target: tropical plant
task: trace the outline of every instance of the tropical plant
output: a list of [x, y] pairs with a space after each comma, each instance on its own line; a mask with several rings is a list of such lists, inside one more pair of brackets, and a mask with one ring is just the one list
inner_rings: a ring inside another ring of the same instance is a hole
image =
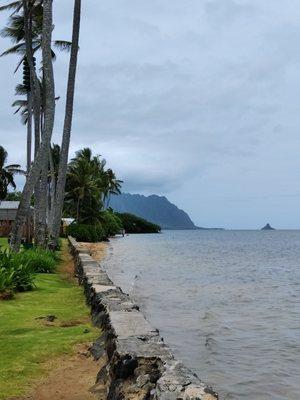
[[[42, 46], [43, 74], [44, 77], [43, 82], [45, 99], [43, 125], [43, 139], [39, 148], [36, 154], [35, 159], [29, 172], [24, 186], [23, 193], [11, 234], [10, 246], [15, 251], [19, 251], [21, 240], [21, 233], [23, 224], [29, 210], [31, 197], [34, 188], [38, 181], [41, 171], [45, 169], [45, 163], [48, 168], [48, 160], [50, 144], [54, 125], [55, 109], [54, 81], [51, 46], [53, 25], [52, 14], [52, 0], [43, 0]], [[27, 1], [23, 0], [24, 16], [24, 23], [26, 50], [26, 57], [30, 67], [30, 74], [34, 77], [33, 81], [35, 90], [34, 91], [35, 96], [37, 96], [37, 89], [36, 80], [34, 76], [35, 72], [32, 57], [32, 48], [30, 42], [30, 31], [28, 6]], [[41, 246], [45, 246], [45, 239], [46, 239], [44, 226], [46, 217], [44, 217], [42, 221], [38, 220], [37, 222], [41, 232]], [[42, 203], [41, 208], [44, 208]]]
[[114, 236], [122, 231], [123, 227], [122, 221], [115, 213], [111, 211], [106, 210], [101, 213], [102, 222], [102, 226], [103, 226], [105, 230], [107, 238], [108, 237]]
[[110, 199], [111, 195], [117, 195], [121, 194], [121, 186], [123, 182], [123, 181], [117, 179], [115, 174], [112, 169], [108, 169], [106, 172], [107, 185], [106, 188], [104, 195], [104, 201], [106, 204], [106, 208], [110, 207], [109, 206]]
[[98, 242], [102, 241], [106, 239], [106, 234], [105, 230], [101, 224], [99, 222], [97, 225], [93, 225], [81, 224], [74, 223], [70, 225], [69, 225], [66, 230], [67, 235], [69, 235], [73, 237], [78, 241], [83, 242]]
[[93, 156], [91, 149], [85, 148], [76, 152], [76, 156], [69, 163], [67, 176], [65, 202], [65, 212], [70, 216], [75, 218], [78, 223], [96, 224], [102, 221], [102, 217], [101, 210], [103, 210], [105, 199], [107, 194], [117, 190], [115, 184], [120, 185], [120, 181], [115, 178], [115, 175], [111, 169], [105, 170], [106, 161], [98, 156]]
[[158, 233], [161, 231], [161, 227], [135, 215], [128, 213], [116, 213], [116, 214], [120, 219], [122, 222], [123, 227], [127, 233]]
[[60, 229], [60, 224], [63, 210], [66, 181], [68, 160], [70, 143], [71, 132], [73, 116], [75, 85], [77, 67], [79, 44], [80, 25], [81, 15], [81, 0], [74, 0], [73, 23], [72, 41], [69, 66], [69, 71], [67, 89], [64, 124], [62, 140], [59, 166], [55, 200], [55, 205], [53, 221], [50, 227], [50, 235], [51, 239], [50, 246], [53, 248], [57, 248]]
[[[52, 42], [51, 31], [49, 36], [45, 35], [47, 25], [50, 19], [52, 20], [52, 3], [49, 8], [49, 0], [24, 0], [13, 2], [0, 8], [0, 11], [7, 9], [14, 11], [10, 17], [8, 26], [1, 31], [2, 36], [11, 38], [15, 45], [1, 55], [15, 54], [19, 54], [21, 57], [16, 69], [16, 71], [23, 62], [24, 68], [24, 80], [23, 85], [18, 85], [16, 92], [19, 94], [27, 94], [27, 100], [20, 99], [13, 104], [21, 114], [23, 122], [27, 123], [27, 170], [29, 171], [31, 164], [31, 126], [31, 115], [34, 114], [35, 144], [35, 157], [39, 151], [44, 154], [40, 157], [37, 168], [41, 170], [32, 173], [34, 182], [30, 183], [29, 187], [33, 186], [35, 190], [36, 205], [35, 210], [35, 239], [43, 248], [46, 243], [46, 226], [47, 198], [46, 194], [47, 186], [48, 162], [48, 150], [43, 144], [48, 141], [45, 131], [47, 130], [47, 118], [50, 114], [47, 111], [47, 106], [53, 100], [48, 95], [47, 90], [47, 86], [53, 79], [53, 75], [48, 67], [48, 74], [45, 69], [49, 62], [45, 61], [45, 55], [51, 53], [50, 57], [55, 60], [55, 54], [51, 47], [52, 43], [61, 50], [69, 50], [71, 46], [71, 42], [59, 40]], [[42, 78], [39, 79], [35, 70], [35, 53], [41, 49], [42, 51]], [[20, 222], [18, 217], [16, 222], [19, 226], [15, 229], [20, 231], [21, 219], [24, 219], [24, 215], [20, 216]], [[24, 196], [24, 202], [28, 201], [28, 196]], [[12, 239], [12, 243], [15, 241], [13, 233]], [[41, 143], [44, 148], [39, 150]], [[52, 105], [52, 109], [51, 113], [55, 113]], [[54, 82], [50, 83], [54, 88]], [[50, 51], [46, 52], [46, 47]], [[17, 244], [16, 249], [20, 246]]]
[[52, 273], [56, 270], [59, 259], [55, 252], [53, 252], [37, 248], [22, 251], [15, 256], [15, 260], [21, 264], [25, 265], [29, 265], [32, 272], [37, 273]]
[[28, 261], [21, 260], [17, 257], [18, 255], [12, 253], [7, 250], [3, 251], [1, 249], [0, 254], [0, 294], [2, 298], [10, 298], [13, 291], [27, 291], [32, 289], [34, 285], [34, 273], [32, 267]]
[[16, 184], [14, 180], [14, 176], [17, 174], [25, 174], [25, 171], [22, 170], [20, 165], [18, 164], [5, 165], [8, 155], [7, 151], [1, 146], [0, 147], [0, 200], [4, 200], [8, 193], [8, 189], [10, 185], [13, 189], [16, 189]]

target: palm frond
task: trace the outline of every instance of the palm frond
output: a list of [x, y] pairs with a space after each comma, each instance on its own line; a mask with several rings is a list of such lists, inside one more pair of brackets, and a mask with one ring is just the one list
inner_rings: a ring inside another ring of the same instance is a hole
[[18, 84], [15, 89], [15, 95], [25, 95], [27, 94], [27, 90], [25, 86], [22, 84]]
[[26, 52], [26, 48], [25, 43], [20, 43], [8, 49], [1, 54], [0, 53], [0, 57], [13, 54], [25, 54]]
[[22, 6], [22, 2], [20, 1], [15, 1], [11, 3], [3, 6], [0, 6], [0, 11], [5, 11], [9, 10], [18, 11]]
[[54, 46], [61, 51], [63, 51], [70, 52], [72, 44], [72, 42], [63, 40], [57, 40], [55, 41], [54, 42]]
[[17, 99], [19, 100], [15, 100], [12, 104], [12, 107], [23, 107], [27, 106], [27, 101], [25, 100]]

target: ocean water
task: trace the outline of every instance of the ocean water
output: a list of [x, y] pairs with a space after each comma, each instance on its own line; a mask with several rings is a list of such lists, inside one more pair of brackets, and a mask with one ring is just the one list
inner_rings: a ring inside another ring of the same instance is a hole
[[201, 379], [213, 387], [225, 400], [300, 400], [300, 231], [166, 231], [159, 235], [133, 235], [112, 240], [104, 266], [113, 280], [138, 301], [147, 318], [156, 327], [179, 359], [196, 372]]

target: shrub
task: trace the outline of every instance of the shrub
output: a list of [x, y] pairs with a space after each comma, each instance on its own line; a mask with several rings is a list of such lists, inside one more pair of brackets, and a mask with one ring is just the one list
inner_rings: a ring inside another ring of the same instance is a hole
[[22, 292], [31, 290], [34, 286], [34, 278], [35, 280], [34, 272], [29, 262], [20, 264], [15, 265], [12, 269], [13, 271], [13, 275], [14, 289], [17, 291]]
[[18, 260], [19, 264], [28, 264], [34, 273], [51, 273], [55, 272], [59, 259], [57, 253], [46, 250], [44, 250], [37, 248], [33, 248], [33, 249], [21, 251], [21, 252], [15, 255], [16, 260]]
[[123, 227], [127, 233], [158, 233], [161, 231], [161, 227], [146, 220], [129, 213], [115, 213], [119, 218], [122, 222]]
[[123, 229], [122, 221], [121, 220], [117, 215], [110, 211], [103, 211], [101, 218], [102, 216], [103, 226], [107, 237], [116, 235], [117, 234]]
[[77, 241], [86, 242], [98, 242], [106, 239], [106, 233], [101, 224], [93, 225], [89, 225], [73, 223], [74, 224], [69, 225], [66, 230], [67, 235], [73, 236]]
[[18, 254], [14, 254], [7, 251], [0, 251], [0, 292], [2, 298], [11, 298], [10, 294], [14, 291], [27, 291], [32, 289], [34, 285], [34, 275], [33, 270], [29, 262], [20, 261]]
[[11, 298], [15, 287], [14, 286], [14, 273], [12, 269], [4, 268], [5, 267], [0, 267], [0, 298], [7, 299]]

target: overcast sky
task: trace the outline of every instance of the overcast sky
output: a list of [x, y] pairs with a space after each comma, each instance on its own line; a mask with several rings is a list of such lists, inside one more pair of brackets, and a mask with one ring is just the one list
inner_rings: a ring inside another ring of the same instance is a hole
[[[197, 225], [231, 228], [258, 228], [268, 222], [279, 228], [300, 228], [300, 0], [126, 0], [83, 0], [82, 29], [74, 122], [72, 138], [72, 152], [86, 145], [106, 158], [109, 164], [125, 182], [124, 190], [133, 193], [165, 195], [174, 203], [188, 212]], [[1, 144], [8, 149], [11, 162], [25, 163], [25, 131], [10, 106], [14, 98], [14, 85], [20, 81], [20, 75], [12, 76], [16, 58], [1, 58], [0, 125]], [[56, 83], [56, 94], [62, 97], [57, 105], [56, 142], [61, 134], [68, 56], [59, 54], [55, 63]], [[55, 39], [71, 39], [72, 0], [55, 1]], [[10, 46], [9, 40], [0, 39], [0, 51]], [[7, 14], [0, 17], [1, 27], [5, 23]]]

